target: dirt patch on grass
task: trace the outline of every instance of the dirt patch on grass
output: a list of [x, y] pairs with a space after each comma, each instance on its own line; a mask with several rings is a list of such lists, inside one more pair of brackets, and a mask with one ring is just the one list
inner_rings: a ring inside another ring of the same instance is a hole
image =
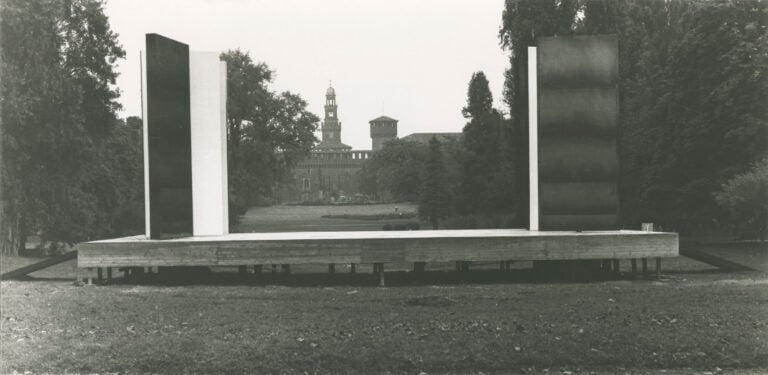
[[422, 296], [424, 297], [412, 298], [406, 300], [406, 304], [410, 306], [421, 306], [442, 307], [446, 307], [451, 305], [457, 302], [456, 300], [446, 297], [440, 296]]

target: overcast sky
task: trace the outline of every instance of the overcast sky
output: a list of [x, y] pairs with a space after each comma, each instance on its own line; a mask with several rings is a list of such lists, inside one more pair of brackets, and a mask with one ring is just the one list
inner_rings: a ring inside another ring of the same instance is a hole
[[219, 52], [237, 48], [249, 52], [254, 61], [267, 63], [277, 74], [271, 87], [272, 91], [290, 91], [301, 95], [309, 104], [309, 109], [322, 118], [325, 92], [330, 80], [336, 91], [342, 130], [342, 141], [358, 149], [371, 149], [368, 121], [383, 114], [399, 120], [398, 136], [403, 136], [416, 132], [459, 132], [465, 123], [460, 111], [466, 102], [466, 90], [472, 72], [482, 70], [489, 79], [496, 107], [502, 108], [503, 73], [508, 63], [506, 54], [499, 46], [497, 37], [504, 0], [417, 0], [362, 1], [358, 0], [219, 0], [110, 0], [105, 8], [111, 24], [127, 54], [126, 59], [119, 62], [119, 76], [117, 83], [122, 93], [123, 117], [141, 114], [139, 51], [144, 48], [144, 34], [157, 33], [188, 44], [191, 50]]

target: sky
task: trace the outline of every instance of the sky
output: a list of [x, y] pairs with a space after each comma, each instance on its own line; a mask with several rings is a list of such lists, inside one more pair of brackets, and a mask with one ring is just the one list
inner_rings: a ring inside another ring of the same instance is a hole
[[270, 90], [296, 93], [308, 102], [308, 110], [323, 118], [325, 93], [330, 81], [336, 92], [339, 118], [342, 123], [342, 141], [356, 149], [371, 149], [368, 121], [384, 114], [399, 120], [398, 136], [402, 137], [415, 132], [459, 132], [466, 123], [460, 111], [466, 103], [467, 86], [473, 72], [483, 71], [490, 82], [495, 107], [502, 109], [503, 74], [508, 64], [507, 53], [499, 47], [498, 36], [504, 0], [249, 0], [108, 0], [104, 10], [126, 53], [126, 59], [119, 61], [117, 85], [121, 91], [122, 117], [141, 115], [139, 51], [144, 49], [144, 34], [157, 33], [188, 44], [193, 51], [224, 51], [238, 48], [249, 53], [255, 62], [265, 62], [276, 74]]

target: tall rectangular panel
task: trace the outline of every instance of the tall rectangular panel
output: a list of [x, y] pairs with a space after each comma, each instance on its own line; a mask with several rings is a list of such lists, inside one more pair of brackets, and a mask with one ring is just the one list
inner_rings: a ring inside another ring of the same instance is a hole
[[539, 116], [535, 115], [538, 111], [538, 82], [537, 67], [538, 67], [536, 47], [528, 47], [528, 69], [527, 73], [528, 83], [528, 112], [532, 114], [528, 118], [529, 129], [528, 134], [528, 176], [529, 188], [528, 186], [529, 200], [528, 210], [529, 216], [528, 224], [528, 229], [532, 231], [538, 231], [540, 228], [540, 201], [538, 185], [539, 181], [539, 158], [538, 120]]
[[537, 39], [538, 63], [538, 139], [539, 195], [540, 225], [542, 230], [608, 230], [617, 228], [618, 197], [616, 187], [619, 167], [616, 147], [617, 139], [616, 133], [619, 109], [618, 104], [618, 42], [615, 35], [598, 36], [550, 37]]
[[219, 54], [214, 52], [191, 52], [190, 58], [191, 108], [192, 191], [193, 195], [193, 235], [198, 236], [228, 234], [227, 152], [226, 141], [226, 63], [219, 60]]
[[156, 34], [147, 34], [143, 77], [145, 149], [145, 184], [147, 190], [145, 206], [148, 213], [147, 232], [148, 237], [156, 239], [188, 235], [192, 234], [192, 180], [191, 157], [189, 49], [187, 45]]

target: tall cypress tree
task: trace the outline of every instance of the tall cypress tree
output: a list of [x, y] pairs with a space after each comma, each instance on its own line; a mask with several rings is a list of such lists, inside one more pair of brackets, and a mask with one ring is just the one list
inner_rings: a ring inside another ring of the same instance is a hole
[[467, 106], [461, 111], [470, 120], [463, 129], [463, 141], [464, 151], [459, 196], [456, 203], [458, 211], [463, 214], [478, 213], [482, 214], [511, 213], [514, 206], [511, 161], [509, 132], [506, 126], [504, 117], [500, 112], [492, 108], [492, 96], [485, 76], [481, 71], [473, 74], [468, 87]]
[[467, 106], [462, 109], [462, 113], [465, 118], [475, 118], [491, 112], [492, 110], [493, 99], [489, 87], [489, 82], [482, 71], [479, 71], [472, 74], [467, 93]]
[[434, 137], [429, 141], [427, 158], [423, 173], [421, 191], [420, 190], [418, 211], [420, 217], [428, 220], [432, 225], [433, 229], [438, 229], [440, 220], [446, 217], [451, 211], [451, 199], [449, 187], [448, 175], [440, 142]]

